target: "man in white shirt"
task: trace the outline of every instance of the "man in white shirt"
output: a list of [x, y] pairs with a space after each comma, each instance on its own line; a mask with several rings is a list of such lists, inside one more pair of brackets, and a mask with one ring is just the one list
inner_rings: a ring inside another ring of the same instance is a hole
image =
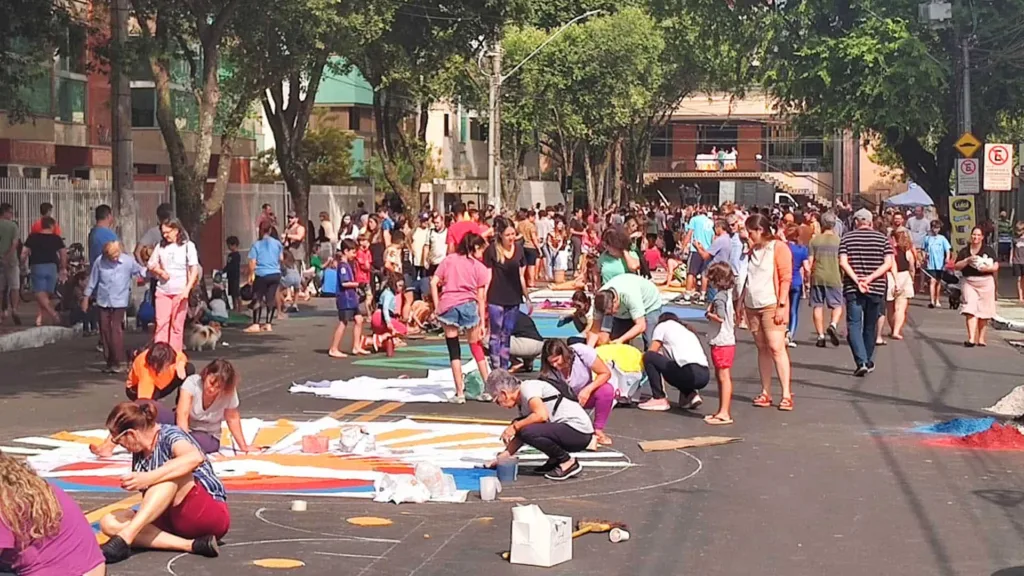
[[542, 247], [546, 246], [547, 238], [554, 229], [554, 223], [553, 219], [549, 217], [547, 210], [542, 210], [537, 211], [537, 219], [535, 224], [540, 248], [538, 253], [537, 268], [538, 271], [546, 271], [550, 268], [545, 261], [544, 257], [545, 249]]
[[423, 260], [427, 268], [426, 272], [427, 276], [432, 276], [441, 262], [447, 254], [448, 249], [447, 242], [447, 231], [445, 227], [445, 220], [443, 215], [439, 213], [434, 215], [434, 226], [430, 231], [425, 245], [423, 251]]
[[[924, 245], [925, 239], [930, 231], [932, 219], [927, 217], [923, 206], [919, 206], [915, 208], [914, 216], [907, 221], [905, 226], [909, 230], [911, 237], [919, 262], [927, 261], [927, 257], [924, 253]], [[919, 273], [916, 277], [918, 289], [923, 291], [922, 282], [927, 283], [927, 276], [923, 273]]]
[[425, 274], [427, 253], [426, 248], [431, 234], [430, 225], [430, 214], [425, 212], [419, 215], [419, 226], [413, 231], [412, 238], [412, 252], [413, 264], [416, 270], [417, 277], [421, 277]]

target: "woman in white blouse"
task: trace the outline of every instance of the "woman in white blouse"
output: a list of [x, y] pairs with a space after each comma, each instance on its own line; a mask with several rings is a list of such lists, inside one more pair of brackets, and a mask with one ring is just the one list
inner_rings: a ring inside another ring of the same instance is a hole
[[165, 342], [178, 352], [183, 352], [183, 336], [188, 307], [189, 296], [199, 277], [199, 265], [196, 247], [189, 239], [179, 220], [171, 219], [161, 225], [162, 241], [154, 250], [148, 262], [148, 268], [152, 276], [158, 278], [155, 301], [156, 329], [154, 336], [154, 342]]

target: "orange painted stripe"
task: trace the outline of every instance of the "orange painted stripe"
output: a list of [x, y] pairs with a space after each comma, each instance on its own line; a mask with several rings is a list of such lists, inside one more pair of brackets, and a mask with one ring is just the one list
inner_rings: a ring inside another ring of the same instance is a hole
[[437, 422], [466, 423], [492, 425], [501, 425], [506, 426], [511, 422], [507, 420], [483, 419], [473, 418], [427, 415], [410, 415], [406, 417], [416, 421]]
[[[142, 502], [142, 497], [141, 493], [135, 493], [119, 501], [86, 513], [86, 519], [90, 525], [97, 522], [106, 515], [121, 510], [126, 510]], [[96, 535], [97, 542], [101, 545], [110, 539], [99, 531]]]
[[355, 419], [356, 422], [367, 422], [372, 421], [382, 416], [390, 413], [402, 407], [404, 404], [400, 402], [389, 402]]
[[388, 445], [390, 449], [401, 448], [405, 448], [443, 443], [452, 442], [463, 442], [475, 440], [493, 440], [493, 434], [478, 432], [469, 432], [471, 433], [452, 434], [397, 443]]
[[488, 443], [486, 444], [482, 443], [480, 444], [462, 444], [454, 446], [445, 447], [439, 448], [445, 450], [467, 450], [489, 448], [501, 450], [505, 447], [500, 443]]
[[296, 431], [296, 427], [288, 422], [283, 423], [280, 421], [270, 427], [261, 428], [256, 435], [252, 443], [255, 447], [269, 447], [276, 444]]
[[331, 413], [330, 417], [336, 419], [342, 416], [360, 411], [372, 405], [373, 401], [357, 401]]
[[398, 440], [429, 433], [431, 431], [422, 429], [399, 429], [386, 432], [376, 435], [376, 442], [385, 442], [393, 440]]
[[71, 433], [67, 431], [63, 431], [50, 436], [51, 439], [69, 442], [73, 442], [90, 445], [98, 445], [102, 444], [103, 440], [102, 438], [98, 438]]

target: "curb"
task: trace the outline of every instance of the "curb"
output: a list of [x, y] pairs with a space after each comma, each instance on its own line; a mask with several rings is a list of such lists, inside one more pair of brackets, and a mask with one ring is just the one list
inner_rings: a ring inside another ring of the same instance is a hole
[[11, 352], [19, 350], [37, 348], [74, 337], [80, 333], [80, 326], [71, 328], [55, 326], [34, 327], [0, 336], [0, 353]]

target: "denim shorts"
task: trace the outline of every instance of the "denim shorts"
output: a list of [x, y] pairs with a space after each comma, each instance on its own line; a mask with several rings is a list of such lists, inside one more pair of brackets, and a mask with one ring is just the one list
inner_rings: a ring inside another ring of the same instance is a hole
[[455, 326], [459, 328], [468, 329], [477, 326], [480, 322], [477, 305], [477, 301], [469, 301], [458, 305], [438, 315], [438, 321], [447, 326]]
[[58, 268], [56, 264], [52, 263], [46, 263], [44, 264], [35, 264], [30, 266], [30, 275], [33, 292], [51, 294], [55, 291], [58, 278]]

